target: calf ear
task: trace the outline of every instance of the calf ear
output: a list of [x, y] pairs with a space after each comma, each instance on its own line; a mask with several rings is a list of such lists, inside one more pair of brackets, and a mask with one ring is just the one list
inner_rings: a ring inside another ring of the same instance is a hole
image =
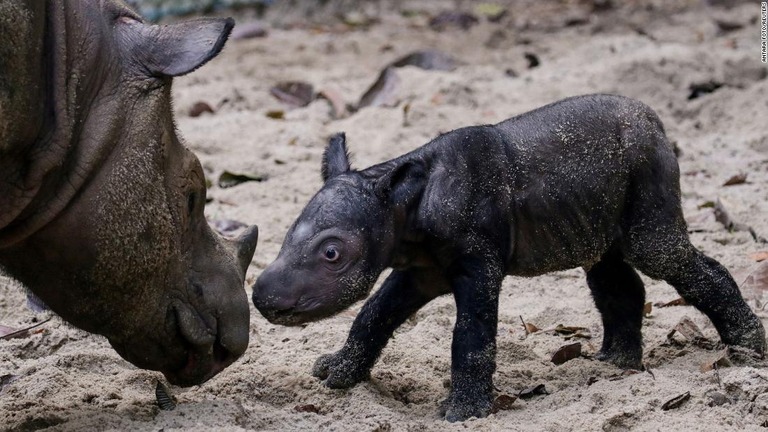
[[324, 182], [331, 178], [351, 170], [349, 159], [349, 155], [346, 146], [345, 134], [342, 132], [334, 135], [330, 138], [322, 159], [321, 174]]
[[382, 199], [395, 205], [409, 206], [419, 198], [423, 193], [426, 183], [426, 174], [422, 164], [412, 161], [407, 161], [396, 166], [379, 179], [377, 181], [375, 185], [375, 193]]
[[198, 68], [216, 56], [222, 49], [234, 25], [233, 18], [203, 18], [167, 25], [149, 25], [134, 19], [124, 17], [118, 20], [119, 33], [121, 37], [121, 43], [126, 45], [133, 59], [151, 76], [175, 77], [189, 73]]

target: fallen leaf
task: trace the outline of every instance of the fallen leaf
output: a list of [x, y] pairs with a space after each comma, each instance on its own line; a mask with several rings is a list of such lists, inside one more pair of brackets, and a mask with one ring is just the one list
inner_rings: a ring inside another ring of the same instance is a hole
[[531, 333], [535, 333], [541, 330], [540, 329], [540, 328], [531, 323], [524, 323], [525, 329], [529, 334]]
[[584, 331], [588, 331], [588, 329], [584, 327], [570, 326], [566, 326], [559, 324], [554, 328], [554, 332], [561, 335], [571, 335], [580, 332]]
[[493, 404], [491, 409], [491, 413], [496, 413], [502, 410], [509, 410], [513, 408], [513, 403], [517, 400], [517, 396], [512, 396], [504, 394], [501, 394], [494, 399]]
[[761, 261], [755, 268], [745, 279], [741, 286], [743, 291], [748, 289], [757, 292], [761, 292], [768, 291], [768, 261]]
[[699, 339], [704, 338], [703, 334], [696, 324], [691, 320], [687, 317], [683, 317], [673, 329], [671, 333], [676, 332], [680, 333], [683, 336], [690, 341], [693, 341]]
[[304, 412], [318, 414], [320, 413], [320, 410], [315, 405], [311, 404], [307, 404], [305, 405], [298, 405], [294, 407], [294, 411], [300, 412]]
[[540, 395], [545, 395], [549, 394], [546, 389], [544, 384], [539, 384], [534, 386], [526, 388], [518, 393], [518, 397], [521, 399], [529, 399], [535, 396]]
[[283, 120], [285, 117], [285, 112], [282, 110], [270, 110], [265, 113], [266, 117], [278, 120]]
[[750, 257], [751, 259], [757, 262], [761, 262], [767, 260], [768, 260], [768, 251], [762, 251], [751, 254]]
[[391, 63], [391, 66], [395, 67], [414, 66], [426, 70], [451, 71], [455, 70], [459, 66], [459, 61], [449, 54], [438, 50], [429, 49], [412, 52]]
[[389, 66], [383, 70], [376, 81], [365, 93], [361, 98], [357, 106], [358, 109], [369, 106], [373, 107], [382, 106], [394, 106], [397, 102], [397, 91], [400, 84], [400, 79], [394, 67]]
[[668, 302], [658, 302], [653, 305], [660, 308], [664, 308], [674, 306], [686, 306], [689, 304], [681, 297], [676, 299], [675, 299]]
[[528, 68], [531, 69], [539, 66], [540, 62], [539, 58], [536, 54], [528, 52], [524, 53], [525, 58], [528, 62]]
[[317, 98], [326, 100], [330, 103], [331, 107], [331, 117], [334, 119], [338, 119], [346, 117], [349, 113], [347, 106], [343, 99], [342, 95], [338, 91], [331, 89], [327, 88], [318, 92]]
[[192, 106], [189, 111], [189, 117], [198, 117], [204, 113], [214, 113], [213, 108], [207, 103], [202, 101], [198, 101]]
[[704, 373], [720, 367], [728, 367], [732, 365], [728, 355], [728, 350], [727, 348], [715, 353], [717, 354], [700, 365], [700, 371]]
[[723, 185], [724, 186], [729, 186], [742, 184], [746, 183], [747, 175], [746, 173], [740, 173], [729, 178]]
[[270, 93], [279, 100], [289, 105], [296, 107], [303, 107], [308, 105], [315, 97], [314, 89], [312, 85], [308, 83], [299, 81], [285, 81], [277, 84], [270, 89]]
[[643, 314], [646, 318], [647, 317], [652, 313], [653, 304], [651, 302], [646, 302], [644, 305], [643, 310]]
[[560, 365], [566, 362], [579, 357], [581, 355], [581, 351], [582, 347], [580, 342], [576, 342], [560, 347], [553, 355], [551, 361], [556, 365]]
[[479, 3], [473, 8], [473, 12], [477, 15], [486, 17], [489, 21], [494, 22], [498, 22], [502, 18], [508, 13], [508, 9], [502, 5], [497, 3]]
[[661, 409], [665, 411], [678, 408], [690, 399], [690, 392], [686, 392], [671, 399], [666, 402], [662, 405]]
[[230, 39], [237, 40], [253, 38], [260, 38], [265, 37], [269, 34], [263, 23], [254, 21], [253, 22], [237, 23], [231, 34]]
[[708, 81], [706, 82], [696, 83], [692, 83], [689, 87], [690, 92], [687, 98], [688, 100], [692, 100], [700, 97], [706, 94], [712, 93], [724, 85], [720, 82], [712, 81]]
[[263, 175], [251, 174], [233, 173], [229, 171], [225, 171], [219, 176], [218, 183], [219, 187], [224, 188], [229, 188], [240, 184], [246, 182], [252, 181], [261, 182], [265, 181], [267, 177]]
[[218, 232], [223, 235], [231, 235], [239, 230], [247, 227], [248, 225], [242, 222], [236, 220], [228, 219], [217, 219], [209, 222], [210, 225]]
[[158, 380], [156, 384], [155, 394], [156, 396], [156, 402], [159, 408], [162, 410], [170, 411], [176, 409], [176, 405], [175, 398], [171, 394], [169, 390], [162, 382]]
[[479, 21], [477, 17], [471, 14], [457, 11], [444, 11], [432, 18], [429, 22], [429, 27], [436, 31], [443, 31], [453, 27], [460, 28], [464, 30], [467, 30], [478, 23]]

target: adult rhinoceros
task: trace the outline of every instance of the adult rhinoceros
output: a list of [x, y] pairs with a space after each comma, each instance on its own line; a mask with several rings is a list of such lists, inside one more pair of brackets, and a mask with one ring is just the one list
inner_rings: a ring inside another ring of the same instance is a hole
[[203, 214], [206, 191], [203, 172], [197, 158], [181, 144], [174, 128], [171, 106], [171, 78], [191, 72], [219, 54], [233, 26], [232, 19], [199, 19], [172, 25], [149, 25], [122, 3], [114, 0], [0, 0], [0, 267], [21, 282], [64, 319], [85, 330], [105, 336], [120, 355], [139, 367], [162, 371], [173, 384], [190, 385], [204, 382], [242, 355], [248, 343], [249, 308], [242, 281], [258, 240], [255, 226], [234, 242], [218, 238], [207, 225]]

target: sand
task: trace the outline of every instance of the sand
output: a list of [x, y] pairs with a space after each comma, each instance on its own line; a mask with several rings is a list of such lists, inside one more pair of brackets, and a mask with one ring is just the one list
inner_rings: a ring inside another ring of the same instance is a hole
[[[692, 243], [727, 267], [740, 284], [758, 264], [749, 255], [767, 249], [746, 231], [728, 232], [702, 204], [721, 198], [733, 219], [768, 237], [768, 80], [759, 56], [759, 8], [755, 1], [730, 8], [683, 0], [672, 2], [631, 1], [623, 8], [589, 16], [586, 2], [518, 2], [500, 24], [482, 21], [467, 31], [454, 28], [439, 33], [427, 28], [425, 15], [402, 16], [385, 8], [378, 23], [366, 29], [350, 29], [330, 18], [322, 25], [287, 26], [299, 18], [284, 8], [267, 18], [267, 38], [230, 41], [220, 57], [193, 74], [175, 81], [177, 127], [200, 159], [213, 184], [206, 212], [210, 219], [230, 219], [259, 224], [261, 235], [245, 289], [276, 256], [287, 229], [320, 184], [320, 160], [327, 136], [345, 130], [355, 167], [365, 167], [409, 151], [445, 131], [466, 125], [492, 123], [568, 96], [596, 92], [617, 93], [642, 100], [658, 112], [672, 140], [679, 146], [684, 210], [692, 225]], [[681, 319], [688, 317], [713, 341], [719, 340], [710, 322], [690, 306], [654, 307], [643, 326], [646, 372], [630, 374], [589, 358], [600, 346], [602, 329], [581, 268], [532, 278], [505, 278], [500, 301], [496, 386], [500, 394], [510, 395], [542, 383], [550, 394], [522, 400], [486, 418], [451, 425], [437, 418], [438, 403], [447, 396], [450, 371], [450, 344], [455, 308], [451, 297], [440, 298], [427, 305], [400, 328], [373, 369], [371, 380], [348, 390], [329, 390], [309, 374], [316, 357], [340, 348], [361, 303], [333, 318], [294, 329], [270, 325], [251, 305], [251, 343], [242, 359], [204, 385], [186, 389], [171, 387], [179, 405], [174, 411], [159, 411], [153, 391], [160, 373], [139, 370], [120, 358], [103, 338], [74, 329], [56, 317], [30, 337], [0, 341], [0, 427], [9, 430], [336, 430], [340, 431], [553, 430], [761, 430], [768, 418], [768, 371], [764, 362], [746, 360], [701, 373], [700, 366], [718, 356], [718, 349], [667, 341], [667, 334]], [[445, 50], [465, 63], [453, 72], [401, 68], [397, 106], [366, 108], [344, 119], [332, 119], [329, 103], [318, 99], [306, 107], [293, 109], [269, 95], [269, 87], [282, 80], [301, 80], [338, 93], [354, 104], [387, 63], [409, 52], [426, 48]], [[0, 279], [0, 324], [21, 327], [52, 315], [28, 310], [23, 289], [8, 279]], [[554, 350], [570, 341], [552, 332], [525, 333], [519, 318], [547, 330], [559, 324], [586, 327], [593, 337], [581, 340], [585, 356], [557, 366], [549, 361]], [[266, 175], [269, 179], [223, 189], [214, 184], [222, 170]], [[648, 302], [666, 302], [679, 297], [669, 285], [645, 278]], [[432, 13], [453, 6], [454, 2], [400, 1], [401, 8]], [[688, 101], [690, 85], [712, 81], [724, 84], [714, 92]], [[752, 308], [766, 322], [761, 290], [742, 286]], [[199, 100], [209, 103], [217, 112], [193, 118], [187, 113]], [[690, 399], [679, 407], [663, 411], [663, 403], [688, 391]], [[747, 173], [745, 184], [722, 187], [733, 174]], [[538, 55], [541, 65], [530, 69], [524, 53]], [[724, 32], [715, 22], [740, 24], [740, 29]], [[284, 119], [267, 118], [268, 111], [284, 111]], [[252, 20], [245, 13], [237, 19], [242, 23]]]

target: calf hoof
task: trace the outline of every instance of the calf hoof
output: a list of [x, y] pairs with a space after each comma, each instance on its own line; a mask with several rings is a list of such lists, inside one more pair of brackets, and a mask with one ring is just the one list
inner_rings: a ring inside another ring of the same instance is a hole
[[622, 351], [614, 349], [610, 350], [605, 350], [601, 349], [598, 353], [595, 354], [594, 358], [600, 361], [611, 363], [620, 368], [625, 369], [631, 369], [642, 370], [642, 352]]
[[360, 370], [351, 358], [340, 351], [333, 354], [326, 354], [319, 357], [314, 364], [312, 371], [312, 375], [322, 380], [327, 387], [337, 389], [350, 388], [362, 381], [368, 378], [368, 370]]
[[461, 398], [462, 400], [453, 396], [449, 396], [448, 398], [441, 402], [439, 410], [439, 415], [449, 422], [457, 422], [464, 421], [472, 417], [480, 418], [485, 417], [490, 414], [492, 407], [492, 401], [488, 398], [481, 398], [471, 399]]

